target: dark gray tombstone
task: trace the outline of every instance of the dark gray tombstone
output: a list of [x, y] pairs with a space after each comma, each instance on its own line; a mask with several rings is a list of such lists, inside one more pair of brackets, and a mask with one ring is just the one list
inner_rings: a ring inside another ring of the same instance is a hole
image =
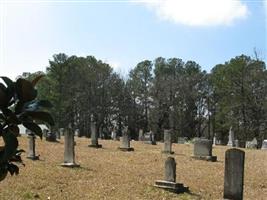
[[162, 153], [170, 154], [173, 154], [174, 152], [172, 150], [172, 130], [169, 130], [165, 129], [164, 132], [164, 151], [163, 149]]
[[238, 200], [242, 200], [243, 198], [243, 194], [244, 174], [244, 168], [245, 152], [241, 150], [235, 148], [233, 149], [228, 149], [225, 153], [225, 164], [224, 185], [224, 196], [223, 194], [224, 199]]
[[139, 129], [139, 135], [138, 139], [139, 141], [143, 141], [144, 139], [144, 134], [143, 129]]
[[165, 162], [165, 180], [156, 180], [154, 186], [160, 188], [173, 192], [178, 193], [180, 193], [188, 191], [188, 187], [186, 187], [181, 183], [176, 183], [176, 163], [174, 158], [169, 156]]
[[267, 140], [263, 140], [262, 142], [262, 146], [261, 149], [263, 150], [267, 150]]
[[211, 140], [199, 138], [200, 139], [195, 139], [194, 144], [194, 156], [193, 154], [192, 158], [203, 160], [210, 161], [214, 162], [217, 161], [217, 156], [213, 156], [212, 153], [212, 142]]
[[29, 142], [28, 145], [28, 154], [27, 158], [33, 160], [39, 160], [39, 154], [37, 157], [35, 150], [35, 138], [36, 138], [34, 134], [30, 133], [28, 135]]
[[61, 166], [66, 167], [79, 167], [80, 165], [75, 163], [75, 156], [74, 139], [74, 135], [73, 131], [69, 128], [68, 128], [64, 130], [64, 163], [61, 164]]
[[55, 132], [47, 132], [46, 135], [46, 141], [53, 142], [57, 142], [57, 139], [56, 141], [57, 137]]
[[95, 122], [92, 116], [91, 119], [91, 144], [87, 146], [94, 148], [102, 148], [102, 145], [98, 143], [98, 136], [97, 132], [96, 121]]
[[122, 146], [118, 148], [122, 151], [134, 151], [134, 148], [131, 148], [130, 145], [130, 140], [128, 131], [128, 127], [125, 127], [123, 130], [121, 139], [122, 145]]
[[227, 146], [234, 147], [234, 133], [232, 129], [232, 127], [230, 127], [229, 133]]

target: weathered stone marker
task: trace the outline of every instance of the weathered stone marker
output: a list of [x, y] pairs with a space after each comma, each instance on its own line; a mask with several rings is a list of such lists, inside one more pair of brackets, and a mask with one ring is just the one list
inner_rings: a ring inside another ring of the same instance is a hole
[[254, 137], [252, 141], [246, 141], [246, 148], [255, 149], [257, 149], [258, 142], [256, 138]]
[[98, 135], [97, 130], [96, 121], [93, 116], [92, 114], [91, 119], [91, 144], [87, 146], [94, 148], [102, 148], [102, 145], [98, 143]]
[[194, 146], [194, 156], [193, 154], [192, 158], [203, 160], [210, 161], [214, 162], [217, 161], [217, 156], [212, 156], [212, 141], [207, 139], [203, 139], [197, 138], [199, 139], [195, 139]]
[[65, 129], [64, 130], [64, 163], [61, 164], [61, 166], [66, 167], [79, 167], [80, 165], [75, 163], [75, 157], [74, 140], [74, 135], [73, 131], [69, 128]]
[[172, 151], [172, 133], [170, 129], [169, 130], [165, 129], [164, 132], [164, 151], [163, 149], [162, 153], [171, 154], [175, 153]]
[[234, 147], [234, 133], [232, 129], [232, 127], [230, 127], [229, 133], [227, 146]]
[[33, 133], [29, 133], [28, 136], [29, 141], [28, 146], [28, 154], [27, 158], [33, 160], [39, 160], [39, 154], [37, 157], [35, 150], [35, 138], [36, 138], [34, 134]]
[[178, 137], [177, 143], [180, 144], [185, 144], [187, 142], [187, 138], [185, 137]]
[[263, 140], [262, 142], [262, 146], [261, 149], [263, 150], [267, 150], [267, 140]]
[[235, 148], [233, 149], [228, 149], [225, 154], [225, 165], [224, 186], [224, 194], [223, 198], [225, 199], [238, 200], [242, 200], [243, 198], [243, 193], [244, 173], [244, 168], [245, 152], [241, 150]]
[[134, 148], [131, 148], [130, 145], [130, 140], [128, 131], [128, 127], [125, 127], [123, 130], [121, 139], [122, 145], [123, 146], [118, 148], [122, 151], [134, 151]]
[[144, 139], [144, 134], [143, 129], [139, 129], [139, 135], [138, 139], [139, 141], [143, 141]]
[[186, 187], [181, 183], [176, 183], [176, 163], [174, 158], [169, 156], [165, 162], [165, 180], [156, 180], [154, 186], [160, 188], [165, 189], [172, 192], [179, 193], [185, 192], [188, 191], [188, 187]]
[[149, 132], [144, 134], [143, 140], [145, 144], [149, 144], [156, 145], [155, 134], [151, 131]]

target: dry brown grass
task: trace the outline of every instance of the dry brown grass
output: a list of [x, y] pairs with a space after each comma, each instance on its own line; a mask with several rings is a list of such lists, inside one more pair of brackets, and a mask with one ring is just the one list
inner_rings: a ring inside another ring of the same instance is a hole
[[[162, 148], [162, 142], [155, 146], [144, 144], [140, 142], [132, 142], [131, 145], [135, 148], [135, 152], [121, 152], [116, 148], [120, 145], [119, 141], [100, 140], [103, 145], [104, 149], [95, 149], [87, 147], [89, 143], [89, 139], [83, 138], [76, 138], [76, 159], [77, 163], [81, 164], [81, 168], [72, 169], [60, 167], [63, 160], [64, 141], [62, 138], [60, 143], [51, 143], [37, 139], [36, 151], [40, 156], [41, 161], [33, 161], [26, 159], [26, 153], [22, 156], [27, 167], [21, 167], [20, 174], [14, 177], [8, 176], [4, 181], [0, 182], [0, 199], [5, 200], [28, 199], [48, 199], [55, 200], [66, 199], [71, 200], [84, 199], [107, 199], [116, 200], [137, 199], [141, 200], [149, 199], [153, 200], [184, 199], [222, 199], [223, 193], [224, 161], [224, 154], [227, 148], [222, 146], [216, 146], [213, 151], [213, 154], [218, 156], [218, 162], [215, 163], [191, 159], [192, 149], [192, 145], [186, 144], [174, 144], [173, 147], [177, 164], [177, 182], [181, 182], [190, 187], [191, 194], [182, 194], [178, 195], [159, 189], [153, 187], [154, 181], [163, 178], [163, 169], [166, 156], [160, 153]], [[244, 199], [253, 200], [258, 199], [264, 200], [267, 196], [267, 152], [260, 150], [246, 150], [245, 168]], [[19, 138], [21, 147], [27, 150], [27, 138], [25, 136]]]

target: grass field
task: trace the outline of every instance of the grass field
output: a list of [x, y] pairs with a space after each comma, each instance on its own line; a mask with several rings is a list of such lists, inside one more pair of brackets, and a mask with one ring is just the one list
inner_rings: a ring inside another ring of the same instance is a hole
[[[37, 154], [40, 154], [40, 161], [34, 161], [26, 159], [26, 153], [22, 155], [26, 166], [20, 168], [20, 175], [11, 177], [9, 174], [6, 179], [0, 183], [0, 199], [5, 200], [28, 199], [48, 199], [55, 200], [66, 199], [71, 200], [84, 199], [106, 199], [117, 200], [136, 199], [143, 200], [147, 199], [156, 200], [179, 199], [222, 199], [223, 194], [224, 164], [224, 154], [228, 147], [220, 146], [215, 146], [212, 153], [218, 157], [218, 162], [209, 162], [197, 160], [190, 158], [193, 148], [192, 144], [173, 144], [174, 155], [177, 165], [177, 181], [182, 183], [189, 187], [191, 193], [180, 194], [178, 195], [159, 189], [153, 187], [154, 181], [158, 179], [163, 179], [164, 171], [164, 162], [167, 156], [162, 154], [161, 151], [163, 144], [159, 143], [155, 146], [144, 144], [141, 142], [131, 142], [131, 146], [135, 148], [135, 152], [122, 152], [117, 149], [120, 145], [120, 141], [100, 140], [100, 144], [104, 145], [102, 149], [94, 149], [86, 146], [91, 142], [86, 138], [76, 138], [77, 144], [75, 148], [76, 160], [82, 167], [72, 169], [59, 166], [63, 161], [64, 143], [64, 139], [60, 139], [60, 143], [53, 143], [43, 140], [37, 139], [36, 150]], [[267, 198], [267, 152], [262, 150], [245, 150], [246, 154], [245, 163], [244, 199], [251, 200], [263, 200]], [[20, 148], [27, 150], [27, 138], [23, 136], [19, 138], [20, 144]]]

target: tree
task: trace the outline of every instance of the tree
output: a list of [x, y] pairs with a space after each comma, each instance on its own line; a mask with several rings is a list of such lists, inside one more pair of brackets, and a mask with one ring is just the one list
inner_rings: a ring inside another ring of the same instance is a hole
[[18, 166], [13, 163], [15, 162], [22, 163], [20, 155], [23, 151], [18, 149], [18, 142], [17, 137], [19, 134], [19, 130], [18, 125], [22, 124], [29, 129], [34, 133], [42, 138], [42, 132], [41, 128], [37, 124], [38, 121], [43, 121], [51, 125], [54, 125], [54, 121], [49, 113], [45, 112], [44, 108], [49, 108], [52, 106], [49, 101], [43, 100], [36, 100], [37, 94], [37, 90], [34, 89], [35, 84], [37, 83], [42, 76], [38, 76], [30, 82], [25, 79], [19, 78], [15, 83], [7, 77], [1, 77], [6, 85], [0, 82], [0, 135], [3, 139], [5, 145], [1, 148], [0, 153], [0, 180], [3, 180], [6, 176], [8, 171], [11, 175], [15, 174], [19, 174], [19, 170]]

